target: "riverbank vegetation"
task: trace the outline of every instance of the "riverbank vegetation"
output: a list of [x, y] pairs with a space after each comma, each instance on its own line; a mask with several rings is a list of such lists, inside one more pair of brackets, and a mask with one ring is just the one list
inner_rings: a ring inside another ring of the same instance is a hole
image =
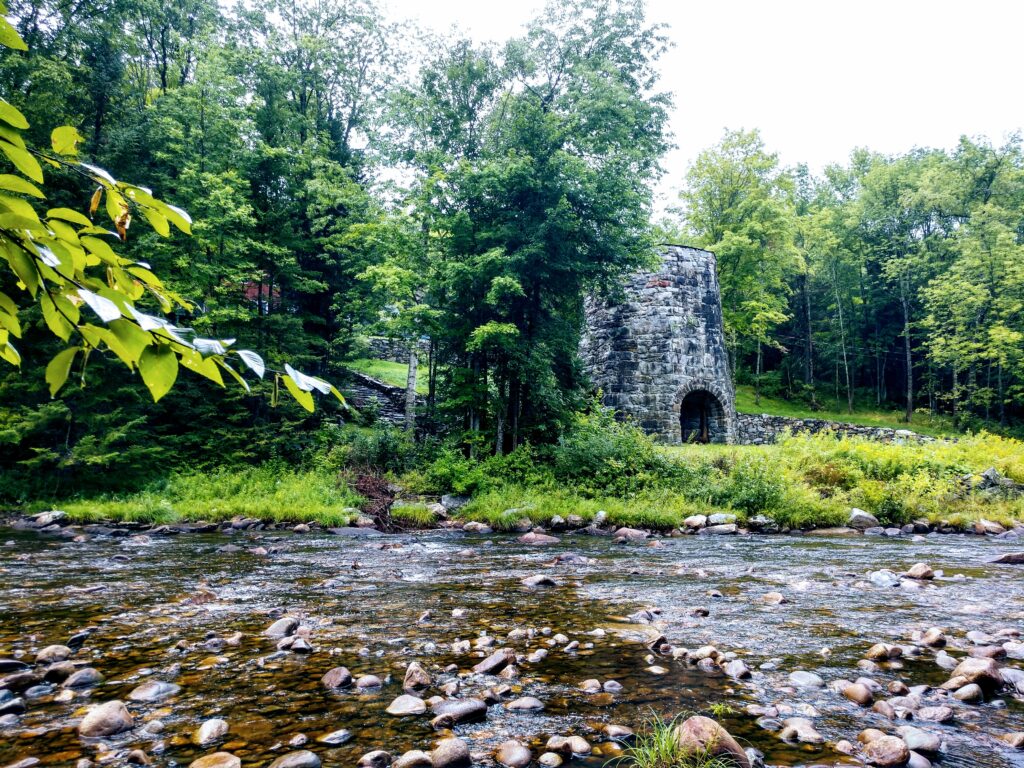
[[[107, 305], [59, 278], [82, 339], [13, 271], [4, 271], [2, 321], [7, 366], [0, 373], [0, 502], [12, 506], [79, 499], [138, 499], [137, 509], [159, 510], [155, 494], [181, 514], [223, 514], [204, 503], [203, 474], [239, 480], [235, 510], [245, 510], [244, 486], [269, 493], [260, 473], [281, 472], [285, 488], [303, 471], [324, 479], [286, 514], [313, 515], [347, 504], [341, 466], [388, 472], [416, 492], [473, 491], [475, 513], [496, 517], [547, 492], [550, 505], [622, 504], [623, 514], [676, 517], [699, 505], [753, 514], [767, 509], [787, 520], [832, 520], [847, 502], [888, 509], [887, 494], [910, 494], [897, 516], [939, 513], [954, 473], [984, 470], [992, 437], [962, 439], [980, 452], [967, 465], [880, 479], [848, 457], [833, 457], [838, 479], [822, 490], [808, 477], [798, 442], [756, 451], [663, 452], [651, 444], [595, 461], [599, 445], [633, 441], [611, 428], [585, 439], [590, 388], [577, 358], [585, 295], [613, 290], [629, 272], [654, 265], [659, 241], [676, 240], [716, 251], [727, 339], [741, 407], [915, 428], [930, 434], [1019, 431], [1024, 412], [1024, 155], [1020, 139], [963, 138], [956, 147], [885, 155], [862, 149], [816, 177], [803, 167], [783, 168], [756, 131], [731, 131], [694, 161], [675, 210], [662, 222], [650, 221], [673, 105], [658, 78], [670, 31], [648, 22], [642, 0], [566, 0], [552, 3], [506, 45], [430, 38], [388, 18], [373, 0], [227, 5], [210, 0], [170, 3], [41, 0], [8, 3], [12, 47], [0, 53], [0, 88], [7, 103], [5, 206], [16, 224], [42, 220], [61, 251], [80, 236], [108, 239], [128, 261], [102, 276], [93, 258], [64, 258], [76, 269], [96, 269], [86, 292], [135, 297], [147, 327], [157, 317], [188, 343], [149, 336], [128, 351], [106, 325]], [[332, 401], [310, 414], [311, 388], [344, 380], [348, 369], [367, 370], [422, 393], [416, 443], [400, 459], [387, 445], [412, 439], [364, 436], [371, 418]], [[225, 389], [215, 338], [261, 352], [269, 374], [249, 390]], [[420, 349], [418, 378], [403, 364], [368, 360], [366, 338], [374, 334]], [[35, 193], [36, 159], [11, 141], [75, 158], [47, 172], [44, 207]], [[142, 185], [111, 187], [99, 168]], [[384, 460], [356, 459], [374, 439]], [[284, 375], [287, 360], [316, 378]], [[132, 214], [154, 225], [129, 229]]]
[[[402, 528], [428, 528], [443, 521], [433, 504], [444, 493], [469, 497], [455, 515], [462, 520], [483, 522], [497, 530], [515, 530], [526, 521], [545, 526], [577, 519], [582, 525], [600, 517], [610, 524], [664, 531], [680, 527], [689, 516], [722, 513], [734, 516], [739, 524], [770, 531], [844, 526], [853, 507], [869, 511], [885, 526], [899, 526], [919, 520], [966, 528], [982, 518], [1006, 525], [1024, 520], [1024, 445], [1014, 439], [986, 434], [963, 436], [956, 440], [886, 443], [855, 437], [791, 435], [770, 446], [660, 446], [632, 425], [617, 422], [609, 411], [597, 407], [577, 417], [557, 443], [541, 446], [524, 445], [509, 454], [469, 457], [455, 443], [436, 440], [413, 441], [406, 432], [392, 427], [342, 429], [299, 469], [269, 465], [256, 469], [175, 475], [138, 493], [75, 499], [60, 505], [75, 519], [176, 520], [222, 520], [240, 514], [270, 521], [316, 521], [326, 526], [353, 523], [365, 501], [354, 491], [359, 477], [378, 476], [396, 489], [391, 521]], [[993, 469], [1010, 487], [982, 481], [981, 474]]]

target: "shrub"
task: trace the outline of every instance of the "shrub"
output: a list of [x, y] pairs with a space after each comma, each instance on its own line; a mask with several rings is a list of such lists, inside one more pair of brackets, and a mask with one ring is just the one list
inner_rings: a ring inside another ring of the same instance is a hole
[[384, 472], [401, 473], [414, 467], [417, 459], [417, 447], [412, 435], [407, 431], [383, 422], [371, 430], [361, 430], [350, 433], [347, 461], [353, 467], [371, 467]]
[[779, 466], [770, 464], [763, 456], [747, 455], [738, 459], [721, 485], [716, 501], [721, 504], [726, 505], [749, 514], [772, 510], [780, 504], [785, 494], [784, 479]]
[[595, 406], [589, 413], [578, 415], [566, 433], [559, 440], [553, 452], [553, 470], [556, 480], [571, 482], [587, 492], [613, 492], [619, 494], [634, 493], [657, 483], [666, 469], [666, 460], [648, 435], [631, 423], [617, 421], [611, 409]]

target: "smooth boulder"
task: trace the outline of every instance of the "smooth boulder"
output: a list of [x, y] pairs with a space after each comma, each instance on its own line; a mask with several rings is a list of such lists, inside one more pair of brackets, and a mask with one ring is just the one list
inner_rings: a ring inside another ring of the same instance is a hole
[[227, 752], [218, 752], [199, 758], [191, 763], [188, 768], [241, 768], [241, 760], [236, 756]]
[[321, 760], [316, 754], [308, 750], [300, 750], [283, 755], [274, 760], [268, 768], [321, 768]]
[[134, 719], [123, 703], [117, 700], [113, 700], [93, 707], [89, 710], [78, 726], [78, 731], [81, 736], [91, 738], [107, 737], [131, 729], [134, 724]]
[[466, 742], [459, 738], [449, 738], [440, 741], [434, 750], [430, 753], [432, 768], [468, 768], [472, 763], [470, 752]]
[[528, 747], [517, 741], [513, 740], [509, 740], [502, 743], [495, 752], [495, 760], [500, 764], [509, 768], [524, 768], [532, 761], [532, 755]]
[[689, 718], [673, 729], [673, 735], [677, 744], [684, 749], [693, 752], [707, 752], [712, 756], [734, 763], [737, 768], [751, 768], [750, 762], [745, 752], [736, 741], [725, 729], [712, 719], [697, 715]]

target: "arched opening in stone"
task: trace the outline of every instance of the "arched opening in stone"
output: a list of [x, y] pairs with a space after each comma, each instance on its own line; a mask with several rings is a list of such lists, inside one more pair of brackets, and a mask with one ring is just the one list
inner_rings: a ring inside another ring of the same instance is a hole
[[727, 441], [727, 427], [724, 407], [712, 393], [706, 390], [695, 390], [685, 396], [680, 405], [680, 415], [681, 437], [683, 443], [723, 443]]

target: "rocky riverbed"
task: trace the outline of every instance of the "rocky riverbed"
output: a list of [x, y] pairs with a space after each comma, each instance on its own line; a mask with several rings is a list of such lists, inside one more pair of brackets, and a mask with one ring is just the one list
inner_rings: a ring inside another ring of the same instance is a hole
[[1024, 766], [1024, 667], [1024, 564], [991, 561], [1024, 550], [1019, 540], [955, 535], [884, 537], [850, 535], [636, 538], [625, 540], [574, 534], [526, 538], [447, 531], [387, 536], [363, 529], [346, 535], [258, 531], [161, 535], [96, 528], [59, 536], [17, 529], [0, 535], [0, 766], [153, 765], [216, 768], [223, 766], [418, 765], [436, 768], [470, 764], [603, 766], [653, 714], [697, 713], [715, 717], [750, 753], [770, 765]]

